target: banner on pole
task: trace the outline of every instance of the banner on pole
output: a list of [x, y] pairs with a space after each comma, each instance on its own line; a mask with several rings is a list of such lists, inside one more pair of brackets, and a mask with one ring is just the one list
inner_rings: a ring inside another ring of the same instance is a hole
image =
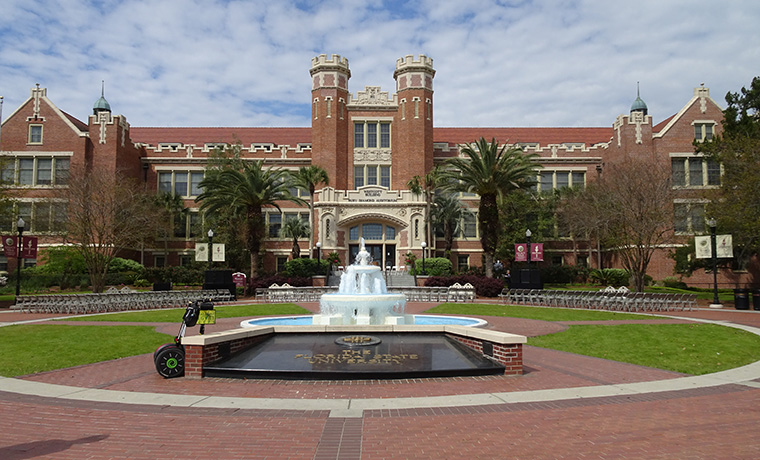
[[523, 262], [527, 261], [527, 255], [528, 251], [527, 248], [527, 244], [523, 243], [517, 243], [519, 244], [515, 244], [515, 261], [518, 262]]
[[29, 237], [27, 236], [22, 238], [22, 243], [21, 258], [28, 259], [36, 259], [37, 255], [38, 239], [37, 237]]
[[543, 261], [543, 243], [532, 243], [531, 246], [531, 255], [530, 260], [533, 261]]
[[[716, 258], [733, 258], [732, 235], [716, 235]], [[697, 236], [695, 239], [695, 248], [696, 258], [701, 259], [712, 258], [711, 236]]]
[[[196, 243], [195, 250], [195, 260], [199, 262], [208, 262], [208, 243]], [[223, 244], [214, 243], [212, 250], [212, 262], [225, 262], [225, 245]]]
[[6, 258], [16, 258], [18, 254], [17, 236], [9, 235], [2, 236], [4, 253]]

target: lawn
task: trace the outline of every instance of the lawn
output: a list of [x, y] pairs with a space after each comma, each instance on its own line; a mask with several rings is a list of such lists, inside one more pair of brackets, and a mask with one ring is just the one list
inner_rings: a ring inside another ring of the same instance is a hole
[[[184, 308], [112, 313], [68, 318], [64, 321], [96, 321], [119, 322], [175, 322], [179, 324], [182, 320], [185, 310]], [[214, 307], [217, 318], [249, 317], [271, 315], [307, 315], [312, 313], [307, 310], [295, 304], [282, 303], [282, 304], [223, 305]]]
[[595, 310], [582, 310], [547, 307], [517, 306], [513, 305], [481, 304], [445, 303], [425, 311], [431, 314], [451, 314], [485, 316], [495, 316], [542, 320], [547, 321], [593, 321], [626, 320], [632, 319], [636, 320], [657, 318], [650, 316], [644, 316], [635, 314]]

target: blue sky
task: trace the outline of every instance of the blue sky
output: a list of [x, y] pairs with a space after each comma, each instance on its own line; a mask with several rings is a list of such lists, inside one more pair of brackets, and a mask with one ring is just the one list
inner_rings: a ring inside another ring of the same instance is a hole
[[721, 106], [727, 91], [738, 91], [760, 73], [760, 4], [757, 0], [713, 1], [691, 0], [640, 0], [635, 2], [611, 0], [521, 1], [517, 0], [317, 1], [91, 0], [3, 0], [0, 30], [0, 96], [4, 96], [3, 117], [9, 116], [26, 98], [36, 82], [48, 89], [48, 96], [63, 110], [83, 120], [88, 116], [105, 79], [105, 95], [115, 113], [124, 114], [133, 126], [310, 126], [310, 59], [319, 54], [339, 54], [349, 59], [351, 71], [350, 91], [355, 94], [369, 84], [393, 93], [396, 86], [392, 77], [396, 59], [409, 54], [424, 54], [434, 59], [434, 122], [436, 126], [611, 126], [617, 114], [626, 113], [636, 96], [636, 84], [641, 81], [641, 95], [657, 123], [678, 111], [691, 98], [694, 87], [704, 83]]

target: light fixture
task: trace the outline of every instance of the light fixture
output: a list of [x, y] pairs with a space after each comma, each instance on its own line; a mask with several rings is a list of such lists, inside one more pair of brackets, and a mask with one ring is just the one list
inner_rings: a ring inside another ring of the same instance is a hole
[[214, 234], [214, 231], [211, 229], [209, 229], [207, 234], [209, 238], [213, 238]]

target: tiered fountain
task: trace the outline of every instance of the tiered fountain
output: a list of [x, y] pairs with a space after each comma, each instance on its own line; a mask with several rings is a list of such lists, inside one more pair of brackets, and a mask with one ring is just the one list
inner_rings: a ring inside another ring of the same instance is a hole
[[404, 314], [406, 299], [405, 295], [401, 294], [388, 293], [380, 267], [371, 264], [371, 256], [365, 249], [364, 239], [360, 240], [360, 248], [354, 264], [347, 267], [341, 277], [338, 293], [334, 294], [325, 294], [321, 297], [319, 314], [314, 316], [311, 324], [320, 325], [371, 325], [394, 324], [410, 324], [414, 322], [413, 316]]

